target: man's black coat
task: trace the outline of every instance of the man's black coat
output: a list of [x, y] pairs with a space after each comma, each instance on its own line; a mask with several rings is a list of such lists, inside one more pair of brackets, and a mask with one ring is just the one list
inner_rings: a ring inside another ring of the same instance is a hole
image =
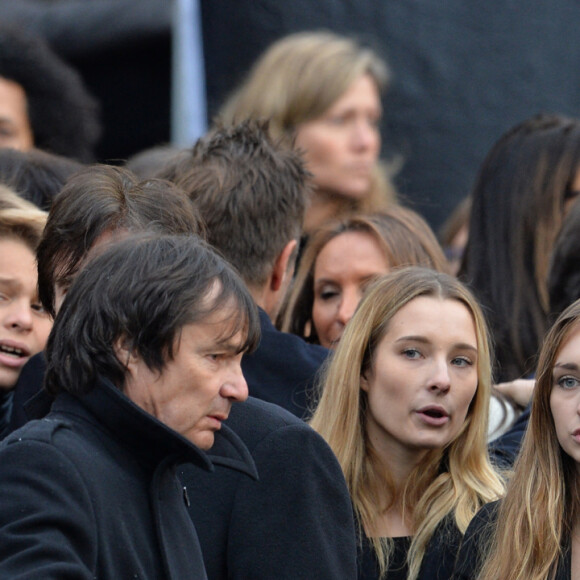
[[318, 372], [329, 354], [329, 350], [321, 346], [309, 344], [296, 335], [280, 332], [275, 328], [264, 310], [259, 309], [261, 330], [261, 341], [255, 352], [242, 358], [242, 370], [248, 384], [250, 396], [279, 405], [300, 418], [307, 418], [313, 400], [313, 391]]
[[[74, 578], [79, 579], [110, 578], [169, 579], [206, 578], [200, 546], [185, 504], [185, 492], [176, 474], [177, 465], [183, 462], [194, 462], [199, 472], [214, 469], [206, 453], [135, 405], [107, 381], [103, 381], [87, 395], [78, 397], [65, 393], [58, 396], [45, 419], [31, 422], [9, 436], [0, 445], [0, 578]], [[226, 427], [219, 437], [227, 439], [228, 463], [245, 477], [257, 475], [251, 458], [237, 438]]]

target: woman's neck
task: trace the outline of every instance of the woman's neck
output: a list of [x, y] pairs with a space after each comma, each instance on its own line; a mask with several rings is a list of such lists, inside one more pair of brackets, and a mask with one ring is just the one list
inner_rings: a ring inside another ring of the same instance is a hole
[[412, 474], [425, 458], [428, 452], [424, 451], [418, 452], [408, 450], [401, 446], [388, 444], [384, 439], [374, 440], [370, 438], [376, 456], [380, 463], [382, 470], [389, 474], [389, 478], [393, 487], [393, 496], [384, 498], [383, 505], [389, 505], [388, 509], [377, 516], [371, 530], [366, 530], [367, 535], [373, 537], [395, 537], [412, 535], [412, 524], [413, 514], [408, 504], [404, 500], [405, 489]]
[[364, 531], [368, 537], [407, 537], [412, 535], [411, 517], [403, 507], [400, 501], [376, 517], [371, 528]]
[[303, 229], [304, 233], [308, 235], [325, 223], [330, 220], [346, 214], [352, 213], [356, 208], [356, 202], [349, 198], [342, 196], [325, 192], [320, 190], [314, 190], [311, 200], [306, 212]]
[[411, 448], [394, 439], [389, 437], [385, 437], [383, 430], [372, 422], [367, 422], [367, 436], [377, 458], [385, 471], [389, 473], [392, 482], [398, 492], [402, 492], [411, 474], [424, 460], [430, 451], [423, 449], [417, 449]]

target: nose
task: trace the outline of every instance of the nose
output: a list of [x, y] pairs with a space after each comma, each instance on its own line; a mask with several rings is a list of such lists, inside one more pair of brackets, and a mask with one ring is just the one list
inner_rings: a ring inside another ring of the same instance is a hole
[[360, 292], [353, 289], [349, 290], [344, 290], [343, 293], [342, 298], [338, 307], [336, 315], [336, 319], [343, 325], [347, 324], [353, 316], [361, 297]]
[[31, 330], [33, 324], [32, 311], [27, 300], [14, 300], [9, 304], [7, 305], [5, 311], [4, 310], [3, 323], [4, 327], [9, 329], [23, 332]]
[[429, 390], [438, 391], [444, 393], [450, 390], [450, 379], [449, 368], [446, 360], [442, 357], [440, 358], [436, 358], [433, 363], [433, 373], [430, 378], [429, 383]]
[[375, 148], [378, 148], [379, 141], [380, 137], [377, 128], [365, 118], [361, 118], [355, 123], [353, 131], [352, 142], [355, 149], [360, 150], [367, 150]]
[[238, 401], [240, 402], [244, 401], [248, 398], [249, 394], [248, 386], [241, 369], [241, 366], [238, 362], [230, 375], [224, 383], [221, 389], [221, 395], [225, 398], [227, 398], [233, 401]]

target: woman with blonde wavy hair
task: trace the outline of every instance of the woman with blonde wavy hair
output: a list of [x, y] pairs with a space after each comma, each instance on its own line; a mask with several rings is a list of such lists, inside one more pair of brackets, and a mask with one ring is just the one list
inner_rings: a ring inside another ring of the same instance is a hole
[[424, 268], [410, 267], [386, 275], [371, 286], [349, 323], [324, 376], [320, 401], [311, 421], [311, 426], [324, 437], [337, 456], [347, 481], [358, 522], [361, 541], [359, 579], [450, 579], [462, 534], [481, 505], [499, 498], [503, 491], [502, 481], [490, 464], [486, 448], [487, 416], [490, 392], [490, 350], [486, 325], [478, 304], [463, 284], [449, 275]]
[[247, 119], [269, 119], [270, 132], [274, 138], [286, 138], [303, 151], [307, 167], [313, 175], [314, 193], [303, 229], [308, 233], [327, 219], [354, 212], [380, 210], [394, 203], [396, 196], [389, 174], [391, 170], [379, 163], [381, 143], [379, 124], [382, 115], [381, 94], [386, 88], [389, 77], [387, 65], [370, 49], [349, 38], [329, 32], [316, 31], [295, 33], [281, 39], [270, 46], [253, 67], [245, 81], [226, 103], [219, 114], [222, 124], [232, 124]]
[[546, 336], [539, 357], [530, 420], [521, 451], [508, 485], [506, 497], [499, 502], [486, 506], [479, 512], [467, 531], [459, 560], [457, 578], [478, 578], [482, 580], [567, 580], [579, 577], [580, 561], [580, 301], [576, 301], [560, 315]]

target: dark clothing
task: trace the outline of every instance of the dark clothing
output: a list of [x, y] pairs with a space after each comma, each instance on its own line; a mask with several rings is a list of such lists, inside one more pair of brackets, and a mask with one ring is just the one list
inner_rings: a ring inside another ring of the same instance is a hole
[[0, 440], [9, 433], [9, 427], [12, 414], [14, 391], [13, 389], [8, 390], [0, 389]]
[[[387, 575], [387, 580], [407, 580], [408, 568], [406, 561], [407, 554], [411, 543], [411, 537], [398, 537], [393, 538], [394, 546], [394, 550], [390, 560]], [[359, 568], [358, 575], [358, 580], [377, 580], [379, 577], [379, 567], [371, 544], [366, 536], [362, 543], [361, 549], [359, 553], [359, 560], [358, 564]]]
[[42, 351], [30, 358], [22, 368], [16, 384], [13, 390], [13, 396], [12, 407], [7, 430], [4, 434], [4, 436], [26, 424], [29, 420], [29, 416], [25, 409], [25, 404], [37, 393], [42, 389], [46, 367], [46, 359]]
[[[458, 557], [454, 580], [475, 580], [482, 565], [495, 529], [500, 501], [485, 504], [475, 516], [468, 527]], [[554, 580], [571, 580], [571, 551], [568, 547], [564, 546], [562, 551], [563, 555], [559, 562]]]
[[[49, 414], [44, 419], [31, 422], [5, 439], [0, 445], [0, 578], [87, 579], [137, 578], [142, 579], [206, 579], [199, 542], [185, 506], [186, 493], [177, 477], [177, 465], [183, 462], [193, 462], [199, 471], [214, 469], [207, 454], [139, 408], [108, 382], [103, 380], [88, 395], [77, 397], [64, 393], [57, 397]], [[254, 464], [241, 443], [227, 428], [218, 434], [239, 452], [228, 459], [229, 465], [251, 476], [256, 477]]]
[[259, 308], [261, 328], [261, 341], [256, 351], [250, 355], [244, 355], [242, 362], [242, 370], [248, 384], [250, 396], [279, 405], [300, 418], [306, 418], [309, 414], [309, 406], [311, 402], [316, 375], [329, 353], [328, 349], [321, 346], [309, 344], [296, 335], [280, 332], [273, 325], [266, 312]]
[[509, 430], [496, 439], [489, 443], [488, 447], [490, 455], [494, 464], [503, 469], [508, 469], [512, 468], [519, 452], [527, 427], [529, 421], [531, 406], [529, 405], [520, 415]]
[[[199, 536], [209, 580], [296, 580], [305, 579], [328, 580], [353, 580], [356, 576], [356, 542], [353, 515], [349, 495], [340, 466], [326, 442], [305, 423], [277, 406], [251, 398], [245, 403], [234, 405], [226, 423], [240, 437], [251, 453], [259, 473], [259, 482], [216, 465], [215, 473], [208, 473], [189, 465], [183, 467], [180, 472], [181, 479], [189, 490], [191, 505], [189, 510]], [[222, 442], [216, 442], [211, 451], [212, 458], [224, 451]]]
[[[215, 468], [213, 474], [189, 465], [181, 466], [180, 477], [187, 488], [191, 505], [190, 514], [197, 530], [209, 580], [250, 578], [256, 580], [316, 578], [322, 580], [350, 580], [356, 577], [356, 543], [350, 499], [341, 469], [328, 445], [304, 422], [277, 406], [251, 398], [244, 403], [233, 405], [228, 419], [222, 428], [229, 426], [250, 450], [259, 473], [259, 481], [251, 481], [241, 473], [228, 468], [229, 442], [217, 433], [216, 442], [210, 452]], [[15, 397], [19, 402], [38, 391], [43, 382], [43, 356], [37, 363], [31, 364], [30, 373], [22, 371]], [[24, 406], [19, 403], [24, 423], [26, 419], [25, 409], [41, 415], [43, 407], [52, 402], [44, 390]]]
[[[456, 558], [461, 543], [462, 535], [451, 516], [447, 516], [436, 529], [428, 545], [421, 564], [418, 580], [449, 580], [452, 576]], [[406, 580], [408, 571], [406, 559], [411, 542], [411, 537], [394, 538], [395, 552], [387, 572], [387, 580]], [[379, 580], [379, 569], [377, 560], [369, 540], [365, 537], [362, 543], [362, 549], [359, 555], [359, 580]]]

